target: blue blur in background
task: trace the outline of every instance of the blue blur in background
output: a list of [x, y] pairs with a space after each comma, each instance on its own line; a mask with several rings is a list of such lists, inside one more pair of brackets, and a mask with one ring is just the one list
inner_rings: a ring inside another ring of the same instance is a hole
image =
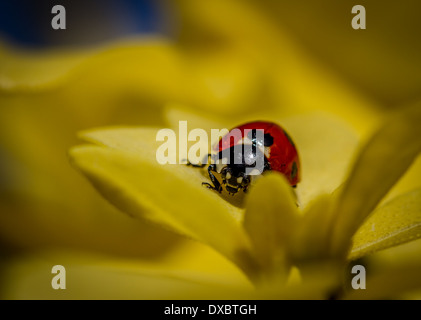
[[[91, 0], [83, 1], [67, 0], [45, 1], [23, 0], [1, 0], [0, 5], [0, 37], [13, 44], [27, 47], [88, 46], [126, 36], [143, 34], [160, 33], [164, 32], [162, 1], [152, 0]], [[66, 30], [52, 30], [51, 21], [54, 16], [51, 12], [54, 5], [63, 5], [66, 10]]]

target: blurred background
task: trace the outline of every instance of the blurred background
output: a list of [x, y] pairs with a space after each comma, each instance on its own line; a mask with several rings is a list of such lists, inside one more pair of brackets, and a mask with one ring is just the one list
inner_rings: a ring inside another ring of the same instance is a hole
[[[307, 50], [348, 79], [352, 84], [380, 101], [382, 106], [388, 107], [418, 98], [421, 85], [421, 73], [416, 71], [420, 66], [421, 43], [419, 39], [421, 28], [420, 10], [421, 4], [415, 0], [405, 0], [399, 3], [388, 1], [378, 3], [371, 1], [334, 0], [302, 1], [298, 3], [291, 1], [267, 1], [253, 1], [257, 10], [283, 27]], [[31, 48], [70, 47], [82, 47], [91, 46], [128, 36], [161, 34], [173, 38], [178, 38], [185, 23], [179, 4], [184, 1], [156, 0], [125, 0], [121, 1], [105, 0], [91, 0], [82, 2], [68, 1], [42, 1], [18, 0], [16, 1], [3, 1], [0, 5], [0, 32], [3, 39], [11, 43]], [[51, 8], [57, 4], [62, 4], [66, 9], [67, 29], [64, 33], [51, 29]], [[364, 5], [367, 15], [367, 30], [354, 31], [350, 26], [352, 17], [351, 9], [355, 4]], [[221, 18], [225, 18], [221, 11]], [[206, 3], [203, 8], [206, 12]]]
[[[380, 117], [383, 112], [420, 99], [421, 93], [421, 2], [416, 0], [391, 1], [309, 0], [302, 1], [178, 0], [128, 0], [46, 1], [16, 0], [0, 1], [0, 268], [8, 269], [9, 260], [23, 253], [46, 248], [64, 248], [132, 258], [157, 259], [185, 242], [183, 238], [139, 220], [131, 219], [108, 204], [68, 162], [67, 150], [80, 142], [75, 135], [77, 131], [99, 126], [123, 124], [134, 125], [166, 125], [162, 115], [163, 105], [173, 102], [182, 103], [220, 117], [232, 117], [256, 109], [278, 112], [281, 106], [290, 114], [296, 110], [328, 109], [361, 124], [371, 117]], [[366, 7], [367, 30], [355, 30], [351, 28], [352, 7], [358, 4]], [[66, 8], [66, 30], [51, 29], [52, 7], [58, 3]], [[128, 48], [107, 49], [107, 45], [124, 40], [130, 41]], [[164, 39], [163, 43], [147, 42], [155, 38]], [[67, 70], [76, 71], [67, 77]]]

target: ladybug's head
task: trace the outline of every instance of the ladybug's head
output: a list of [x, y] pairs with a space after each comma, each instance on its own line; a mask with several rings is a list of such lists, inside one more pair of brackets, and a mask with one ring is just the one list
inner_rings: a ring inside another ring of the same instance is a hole
[[222, 182], [227, 192], [231, 194], [236, 194], [240, 190], [246, 191], [249, 185], [251, 180], [249, 176], [245, 174], [245, 166], [240, 164], [239, 165], [235, 164], [228, 164], [223, 167], [220, 173]]
[[[241, 144], [239, 148], [234, 146], [219, 152], [218, 154], [213, 155], [213, 160], [217, 163], [211, 165], [210, 176], [217, 180], [215, 185], [217, 190], [221, 192], [221, 187], [225, 189], [228, 193], [233, 195], [237, 193], [241, 190], [246, 192], [252, 181], [255, 175], [260, 175], [262, 172], [270, 169], [269, 163], [265, 157], [264, 153], [257, 148], [246, 148]], [[261, 169], [258, 164], [263, 164]]]

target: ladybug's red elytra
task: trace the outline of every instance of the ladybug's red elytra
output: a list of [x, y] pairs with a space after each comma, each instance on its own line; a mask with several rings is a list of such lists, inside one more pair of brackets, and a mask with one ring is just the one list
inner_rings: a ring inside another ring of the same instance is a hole
[[[212, 183], [203, 182], [202, 184], [209, 188], [219, 192], [223, 190], [233, 195], [240, 191], [247, 192], [249, 185], [256, 176], [268, 171], [277, 171], [283, 174], [291, 186], [295, 188], [300, 179], [300, 163], [298, 154], [294, 143], [285, 130], [275, 123], [264, 121], [256, 121], [240, 125], [232, 129], [215, 144], [213, 148], [212, 153], [207, 156], [212, 160], [207, 169], [210, 178]], [[257, 162], [256, 160], [260, 160], [263, 165], [261, 170], [256, 174], [256, 172], [250, 174]], [[229, 160], [225, 159], [229, 154]]]

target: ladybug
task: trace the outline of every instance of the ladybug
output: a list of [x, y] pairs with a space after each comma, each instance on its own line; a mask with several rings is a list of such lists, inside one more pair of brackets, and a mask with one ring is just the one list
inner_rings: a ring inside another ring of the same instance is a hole
[[[202, 184], [208, 188], [220, 192], [225, 191], [233, 195], [240, 191], [247, 192], [248, 189], [253, 179], [267, 171], [277, 171], [283, 174], [291, 186], [295, 188], [300, 179], [300, 164], [299, 157], [294, 142], [284, 129], [275, 123], [263, 121], [257, 121], [246, 123], [232, 129], [216, 143], [213, 147], [212, 153], [207, 156], [211, 158], [211, 164], [206, 168], [212, 183], [203, 182]], [[203, 167], [206, 164], [201, 165], [195, 165]]]

